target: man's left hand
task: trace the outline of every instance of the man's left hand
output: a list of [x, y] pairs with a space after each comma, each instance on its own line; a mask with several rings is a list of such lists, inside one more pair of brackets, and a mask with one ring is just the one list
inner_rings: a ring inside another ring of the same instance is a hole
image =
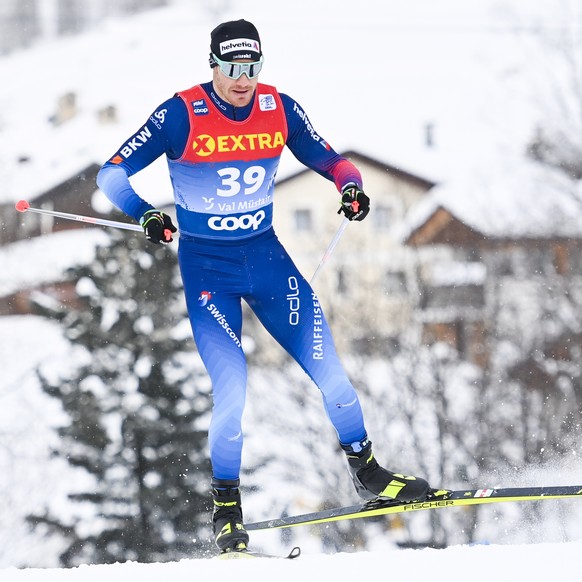
[[338, 214], [343, 212], [349, 221], [361, 221], [366, 217], [370, 209], [370, 198], [357, 186], [352, 184], [345, 187], [342, 191], [341, 205]]

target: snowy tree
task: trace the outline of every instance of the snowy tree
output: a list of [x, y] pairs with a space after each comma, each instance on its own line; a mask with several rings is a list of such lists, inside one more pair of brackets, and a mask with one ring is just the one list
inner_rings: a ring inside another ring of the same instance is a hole
[[542, 273], [532, 274], [523, 280], [510, 282], [497, 277], [492, 287], [496, 298], [491, 303], [491, 320], [489, 325], [492, 349], [491, 364], [488, 371], [489, 392], [495, 400], [491, 413], [491, 424], [503, 431], [506, 440], [498, 447], [501, 454], [496, 461], [508, 467], [542, 465], [577, 450], [582, 420], [582, 371], [578, 363], [582, 345], [581, 289], [577, 276], [559, 276], [549, 256]]
[[65, 458], [72, 466], [84, 468], [94, 483], [84, 491], [72, 491], [70, 497], [79, 508], [69, 522], [51, 512], [29, 518], [34, 524], [43, 524], [65, 536], [70, 543], [60, 558], [65, 566], [83, 563], [108, 563], [127, 560], [152, 561], [174, 560], [204, 550], [208, 539], [210, 466], [206, 450], [206, 434], [209, 406], [209, 388], [205, 373], [193, 350], [175, 254], [170, 248], [155, 247], [141, 238], [114, 231], [110, 246], [98, 248], [94, 264], [73, 270], [70, 274], [84, 305], [61, 309], [39, 308], [47, 316], [59, 318], [69, 339], [75, 347], [71, 357], [76, 364], [71, 372], [53, 378], [39, 370], [43, 390], [59, 400], [70, 421], [59, 428], [61, 443], [55, 454]]
[[534, 106], [538, 111], [538, 120], [527, 147], [527, 152], [530, 157], [547, 166], [557, 168], [575, 181], [582, 180], [582, 45], [576, 27], [572, 26], [551, 34], [547, 32], [541, 38], [541, 42], [534, 49], [538, 55], [536, 62], [537, 77], [530, 77], [529, 81], [535, 100]]
[[[557, 276], [556, 265], [546, 260], [544, 271], [553, 275], [547, 284], [539, 287], [535, 298], [528, 302], [537, 304], [537, 318], [524, 328], [539, 332], [528, 343], [528, 348], [518, 361], [513, 363], [509, 372], [513, 385], [518, 384], [528, 395], [521, 400], [524, 421], [519, 432], [522, 436], [526, 458], [540, 460], [549, 453], [548, 446], [557, 453], [569, 449], [580, 430], [582, 395], [582, 374], [578, 363], [581, 350], [582, 320], [581, 314], [582, 298], [580, 247], [579, 241], [570, 241], [565, 265], [561, 267], [567, 276]], [[526, 152], [542, 165], [556, 169], [571, 180], [571, 186], [565, 190], [581, 206], [580, 183], [582, 175], [582, 43], [575, 27], [567, 27], [558, 34], [546, 34], [542, 39], [543, 57], [538, 68], [542, 78], [537, 87], [539, 120]], [[534, 417], [540, 422], [535, 428], [530, 426]], [[537, 435], [526, 445], [526, 435]], [[515, 335], [513, 344], [517, 353], [516, 340]]]

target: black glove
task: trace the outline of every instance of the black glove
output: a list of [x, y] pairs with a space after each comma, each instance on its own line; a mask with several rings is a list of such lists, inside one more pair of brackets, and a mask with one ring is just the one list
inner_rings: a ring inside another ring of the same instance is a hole
[[150, 210], [145, 212], [140, 220], [140, 224], [143, 228], [147, 239], [156, 244], [167, 244], [173, 241], [172, 234], [177, 231], [176, 227], [173, 224], [170, 216], [158, 210]]
[[342, 196], [340, 209], [338, 211], [339, 215], [342, 211], [350, 221], [361, 221], [366, 217], [370, 209], [370, 199], [359, 187], [353, 184], [345, 186], [342, 192]]

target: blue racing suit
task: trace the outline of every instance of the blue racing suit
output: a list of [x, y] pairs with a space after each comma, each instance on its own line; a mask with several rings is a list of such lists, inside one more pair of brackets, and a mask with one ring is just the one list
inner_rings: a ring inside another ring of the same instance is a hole
[[213, 408], [209, 434], [210, 454], [214, 479], [239, 479], [243, 438], [241, 424], [246, 395], [247, 365], [241, 345], [242, 319], [241, 299], [245, 300], [271, 335], [296, 360], [321, 391], [326, 412], [336, 430], [341, 444], [348, 445], [367, 438], [359, 399], [338, 358], [330, 331], [317, 297], [279, 241], [272, 227], [273, 188], [281, 152], [285, 144], [303, 164], [335, 183], [339, 191], [349, 182], [361, 186], [361, 175], [352, 163], [339, 155], [315, 131], [303, 109], [293, 99], [270, 86], [259, 83], [249, 106], [236, 108], [220, 99], [209, 82], [178, 93], [160, 105], [145, 123], [100, 170], [96, 183], [116, 206], [138, 221], [152, 206], [139, 197], [127, 179], [165, 153], [173, 186], [180, 235], [178, 257], [190, 321], [196, 345], [212, 381]]

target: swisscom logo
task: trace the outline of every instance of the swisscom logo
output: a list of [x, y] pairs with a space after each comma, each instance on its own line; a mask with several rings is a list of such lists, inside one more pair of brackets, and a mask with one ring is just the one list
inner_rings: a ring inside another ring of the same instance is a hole
[[205, 307], [210, 299], [212, 298], [212, 294], [210, 292], [206, 291], [202, 291], [198, 299], [198, 305], [201, 307]]

